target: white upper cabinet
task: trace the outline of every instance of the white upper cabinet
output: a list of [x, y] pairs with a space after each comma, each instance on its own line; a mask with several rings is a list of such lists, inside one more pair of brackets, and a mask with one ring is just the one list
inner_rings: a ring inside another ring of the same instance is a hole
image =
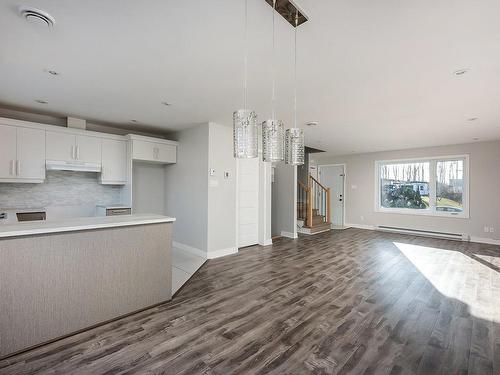
[[76, 138], [76, 142], [75, 146], [76, 148], [75, 152], [76, 160], [83, 162], [90, 163], [101, 163], [101, 155], [102, 139], [97, 137], [77, 135]]
[[101, 164], [101, 138], [92, 136], [76, 135], [69, 133], [62, 132], [46, 131], [46, 138], [47, 150], [46, 159], [49, 160], [64, 161], [71, 162], [78, 161], [88, 163], [92, 163]]
[[17, 170], [19, 178], [28, 179], [34, 179], [45, 180], [45, 156], [46, 152], [45, 141], [45, 131], [41, 130], [26, 128], [17, 128], [17, 154], [18, 166]]
[[15, 171], [15, 165], [17, 157], [16, 151], [17, 147], [17, 129], [14, 127], [0, 125], [0, 179], [9, 179], [16, 178]]
[[0, 181], [5, 182], [17, 182], [40, 183], [45, 179], [45, 131], [31, 128], [17, 127], [0, 125]]
[[118, 140], [108, 139], [102, 139], [102, 171], [100, 180], [102, 184], [114, 184], [121, 185], [126, 184], [127, 180], [127, 142]]
[[70, 162], [75, 160], [76, 149], [75, 147], [76, 139], [75, 135], [68, 133], [47, 131], [46, 134], [46, 160], [66, 161]]
[[172, 163], [176, 163], [177, 146], [177, 142], [169, 141], [146, 137], [132, 135], [128, 137], [132, 140], [132, 159], [137, 160], [167, 164]]

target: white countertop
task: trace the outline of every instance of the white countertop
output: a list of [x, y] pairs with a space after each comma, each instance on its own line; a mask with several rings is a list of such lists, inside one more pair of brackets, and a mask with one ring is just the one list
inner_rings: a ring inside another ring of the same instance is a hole
[[174, 222], [175, 218], [159, 215], [147, 214], [141, 215], [136, 215], [109, 216], [105, 217], [87, 217], [58, 220], [53, 220], [7, 224], [0, 225], [0, 238], [12, 237], [64, 232], [90, 230], [94, 229], [109, 228], [153, 224]]

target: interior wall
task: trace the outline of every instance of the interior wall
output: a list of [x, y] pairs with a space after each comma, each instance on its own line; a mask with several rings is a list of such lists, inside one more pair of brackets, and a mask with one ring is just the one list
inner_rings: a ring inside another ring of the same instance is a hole
[[133, 196], [133, 212], [139, 214], [154, 214], [165, 215], [165, 193], [166, 189], [165, 182], [165, 171], [168, 166], [157, 164], [134, 161], [133, 166], [132, 192]]
[[231, 127], [221, 125], [214, 123], [209, 123], [209, 131], [208, 170], [214, 170], [214, 175], [208, 177], [208, 253], [217, 251], [222, 252], [237, 252], [236, 224], [236, 161], [233, 155], [233, 132]]
[[[495, 142], [482, 142], [467, 144], [437, 147], [341, 156], [329, 157], [318, 155], [314, 158], [317, 165], [342, 163], [346, 163], [346, 184], [345, 199], [346, 221], [347, 225], [355, 225], [373, 227], [379, 225], [396, 226], [406, 228], [468, 234], [477, 240], [485, 239], [500, 240], [500, 174], [498, 173], [500, 164], [500, 141]], [[403, 214], [375, 212], [375, 161], [382, 160], [402, 159], [453, 155], [470, 154], [470, 192], [469, 196], [470, 218], [464, 218], [423, 216]], [[494, 228], [494, 233], [484, 231], [485, 226]]]
[[180, 142], [177, 151], [177, 163], [169, 166], [165, 170], [165, 215], [177, 218], [173, 230], [173, 240], [181, 244], [188, 246], [206, 253], [208, 244], [208, 146], [209, 128], [208, 124], [201, 124], [174, 134], [174, 139]]
[[296, 216], [297, 172], [297, 166], [290, 166], [283, 163], [277, 163], [274, 169], [273, 198], [273, 202], [272, 206], [274, 211], [272, 215], [274, 231], [282, 236], [297, 238]]

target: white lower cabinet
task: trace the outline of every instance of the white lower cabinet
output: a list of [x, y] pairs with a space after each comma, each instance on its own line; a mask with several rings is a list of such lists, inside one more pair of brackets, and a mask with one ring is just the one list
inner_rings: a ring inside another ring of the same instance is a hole
[[102, 184], [109, 184], [124, 185], [127, 181], [127, 142], [118, 140], [106, 139], [102, 139], [102, 171], [100, 180]]
[[39, 183], [43, 182], [45, 178], [45, 156], [46, 152], [45, 143], [45, 131], [31, 128], [17, 127], [0, 125], [0, 182], [16, 182]]

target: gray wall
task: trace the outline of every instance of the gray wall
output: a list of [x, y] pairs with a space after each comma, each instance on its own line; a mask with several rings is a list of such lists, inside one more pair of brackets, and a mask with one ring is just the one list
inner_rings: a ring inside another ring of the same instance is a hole
[[165, 215], [165, 195], [166, 190], [165, 181], [165, 171], [168, 166], [157, 164], [134, 161], [132, 170], [133, 176], [132, 180], [133, 208], [134, 213], [145, 213]]
[[205, 251], [208, 245], [207, 235], [208, 231], [208, 150], [209, 128], [208, 124], [203, 124], [175, 133], [174, 137], [179, 143], [177, 154], [177, 163], [165, 168], [165, 187], [166, 191], [165, 214], [176, 218], [173, 233], [173, 240], [188, 246]]
[[[427, 148], [333, 157], [323, 157], [319, 155], [314, 157], [315, 163], [319, 165], [323, 164], [346, 163], [346, 223], [369, 226], [384, 225], [403, 227], [417, 229], [463, 233], [479, 238], [490, 238], [496, 240], [500, 240], [500, 143], [499, 141]], [[375, 212], [375, 161], [397, 159], [453, 155], [470, 154], [470, 219], [422, 216]], [[484, 233], [484, 226], [495, 226], [495, 233]]]
[[274, 172], [273, 194], [272, 213], [272, 226], [273, 234], [281, 234], [285, 231], [287, 235], [293, 234], [295, 237], [297, 232], [296, 223], [296, 192], [297, 166], [290, 166], [283, 163], [277, 163]]
[[46, 171], [46, 183], [38, 184], [30, 184], [0, 183], [0, 208], [47, 208], [83, 206], [95, 207], [98, 203], [106, 205], [120, 203], [122, 187], [109, 185], [102, 185], [98, 183], [98, 173], [63, 171]]
[[[236, 230], [236, 162], [233, 156], [233, 133], [231, 127], [210, 123], [209, 126], [209, 141], [208, 168], [215, 170], [215, 176], [209, 176], [208, 197], [208, 252], [219, 250], [236, 249], [237, 245]], [[226, 172], [230, 173], [228, 179], [223, 175]]]

